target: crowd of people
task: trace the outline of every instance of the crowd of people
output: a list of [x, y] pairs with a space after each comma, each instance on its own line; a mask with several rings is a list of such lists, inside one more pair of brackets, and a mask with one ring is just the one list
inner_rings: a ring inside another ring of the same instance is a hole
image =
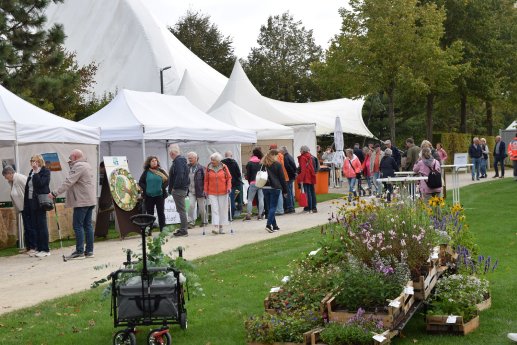
[[[225, 227], [245, 209], [244, 221], [266, 219], [265, 231], [272, 233], [280, 229], [276, 216], [295, 212], [294, 190], [297, 183], [307, 202], [302, 212], [313, 213], [318, 212], [315, 192], [316, 176], [322, 162], [331, 161], [335, 152], [329, 146], [320, 157], [312, 155], [308, 146], [301, 146], [297, 164], [285, 146], [270, 145], [266, 153], [259, 147], [253, 148], [251, 156], [242, 170], [230, 151], [211, 154], [209, 163], [205, 165], [199, 163], [197, 152], [188, 152], [185, 158], [181, 153], [179, 146], [174, 144], [168, 150], [172, 163], [168, 172], [162, 168], [157, 156], [150, 156], [145, 160], [142, 174], [138, 180], [145, 212], [157, 215], [160, 232], [166, 226], [165, 211], [165, 200], [170, 194], [174, 200], [180, 220], [179, 228], [172, 234], [177, 237], [188, 236], [188, 230], [196, 226], [196, 221], [200, 217], [202, 227], [208, 225], [210, 213], [213, 235], [226, 234]], [[73, 207], [73, 227], [76, 238], [76, 248], [68, 259], [94, 258], [92, 214], [96, 204], [95, 179], [92, 168], [80, 150], [73, 150], [69, 157], [70, 172], [64, 182], [54, 191], [49, 190], [51, 175], [41, 154], [30, 157], [30, 173], [26, 176], [16, 172], [12, 166], [4, 166], [2, 173], [11, 186], [11, 196], [15, 209], [21, 213], [23, 223], [26, 254], [42, 258], [50, 255], [47, 213], [40, 205], [40, 195], [47, 195], [51, 199], [66, 193], [66, 207]], [[381, 184], [379, 178], [394, 177], [397, 171], [409, 171], [420, 177], [441, 172], [441, 166], [448, 161], [448, 154], [439, 142], [435, 147], [426, 139], [418, 147], [411, 137], [405, 141], [406, 151], [400, 150], [389, 140], [379, 143], [371, 143], [362, 148], [357, 144], [345, 150], [344, 161], [338, 172], [348, 181], [349, 198], [368, 195], [380, 197], [384, 194], [390, 202], [394, 187], [388, 183]], [[487, 178], [488, 155], [493, 155], [494, 178], [505, 176], [504, 160], [508, 156], [513, 164], [514, 178], [517, 182], [517, 133], [507, 146], [497, 135], [494, 149], [490, 151], [484, 138], [474, 137], [468, 151], [472, 164], [472, 180]], [[422, 198], [426, 199], [441, 194], [443, 188], [429, 185], [427, 181], [419, 181], [419, 188]], [[257, 176], [260, 171], [262, 176], [267, 175], [267, 181], [258, 187]], [[243, 192], [244, 178], [248, 183], [247, 193]], [[243, 194], [247, 195], [246, 206], [243, 199]], [[256, 214], [252, 213], [256, 204]]]

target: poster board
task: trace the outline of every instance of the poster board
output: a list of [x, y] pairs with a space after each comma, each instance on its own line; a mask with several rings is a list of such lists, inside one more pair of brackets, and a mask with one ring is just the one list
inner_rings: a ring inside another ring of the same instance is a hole
[[53, 152], [51, 153], [43, 153], [42, 155], [44, 162], [45, 160], [45, 166], [52, 172], [59, 171], [63, 170], [62, 169], [57, 152]]
[[[175, 202], [174, 201], [172, 196], [168, 196], [165, 200], [164, 212], [165, 214], [165, 222], [167, 225], [172, 224], [177, 224], [181, 223], [179, 214], [176, 210]], [[155, 215], [157, 218], [156, 209], [155, 211]], [[187, 211], [188, 213], [188, 208]]]
[[468, 163], [468, 153], [455, 153], [454, 156], [454, 165], [464, 165], [464, 167], [456, 168], [457, 172], [458, 171], [465, 169], [465, 171], [468, 171], [468, 167], [466, 166]]

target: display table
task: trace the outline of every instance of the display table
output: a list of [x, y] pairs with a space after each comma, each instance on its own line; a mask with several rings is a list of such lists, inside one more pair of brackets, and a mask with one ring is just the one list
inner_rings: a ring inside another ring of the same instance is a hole
[[446, 183], [446, 170], [451, 168], [452, 172], [452, 180], [453, 204], [460, 204], [459, 174], [458, 173], [460, 169], [466, 168], [466, 172], [468, 171], [468, 167], [472, 167], [474, 164], [453, 164], [451, 165], [442, 165], [441, 167], [443, 175], [444, 184], [443, 193], [444, 198], [446, 198], [446, 190], [447, 192]]
[[390, 177], [377, 179], [378, 182], [392, 184], [397, 184], [401, 186], [400, 190], [402, 195], [406, 194], [413, 202], [416, 198], [416, 184], [421, 181], [425, 181], [429, 178], [426, 176], [415, 176], [413, 177]]
[[[16, 246], [18, 235], [17, 215], [15, 210], [12, 206], [7, 208], [0, 208], [0, 248], [7, 248]], [[63, 203], [56, 204], [58, 215], [62, 239], [75, 237], [72, 225], [72, 208], [65, 208]], [[49, 233], [49, 241], [52, 242], [59, 239], [59, 237], [55, 215], [55, 210], [47, 212], [47, 221]]]

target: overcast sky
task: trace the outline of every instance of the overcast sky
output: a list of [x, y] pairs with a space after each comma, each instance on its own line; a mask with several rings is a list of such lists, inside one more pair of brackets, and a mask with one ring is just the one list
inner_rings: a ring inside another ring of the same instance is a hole
[[317, 44], [326, 50], [329, 41], [340, 29], [341, 19], [338, 13], [339, 8], [347, 5], [347, 0], [319, 0], [315, 1], [301, 0], [263, 0], [259, 1], [241, 0], [145, 0], [144, 2], [159, 20], [171, 26], [177, 22], [180, 17], [184, 16], [188, 9], [199, 11], [210, 16], [212, 23], [215, 23], [224, 36], [232, 36], [236, 56], [240, 58], [246, 58], [252, 47], [257, 46], [256, 42], [259, 34], [260, 26], [265, 24], [270, 15], [278, 15], [288, 10], [297, 22], [301, 20], [306, 29], [312, 29]]

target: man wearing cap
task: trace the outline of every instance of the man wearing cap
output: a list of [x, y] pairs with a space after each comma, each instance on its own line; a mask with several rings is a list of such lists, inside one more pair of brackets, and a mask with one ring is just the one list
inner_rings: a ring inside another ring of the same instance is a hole
[[[86, 158], [81, 150], [75, 149], [71, 151], [68, 162], [70, 169], [68, 176], [58, 189], [49, 193], [49, 197], [53, 199], [58, 195], [66, 192], [65, 207], [73, 207], [73, 227], [76, 239], [76, 250], [67, 258], [73, 260], [94, 257], [94, 235], [92, 221], [92, 215], [94, 207], [96, 204], [96, 181], [91, 167]], [[83, 245], [86, 241], [86, 247]]]

